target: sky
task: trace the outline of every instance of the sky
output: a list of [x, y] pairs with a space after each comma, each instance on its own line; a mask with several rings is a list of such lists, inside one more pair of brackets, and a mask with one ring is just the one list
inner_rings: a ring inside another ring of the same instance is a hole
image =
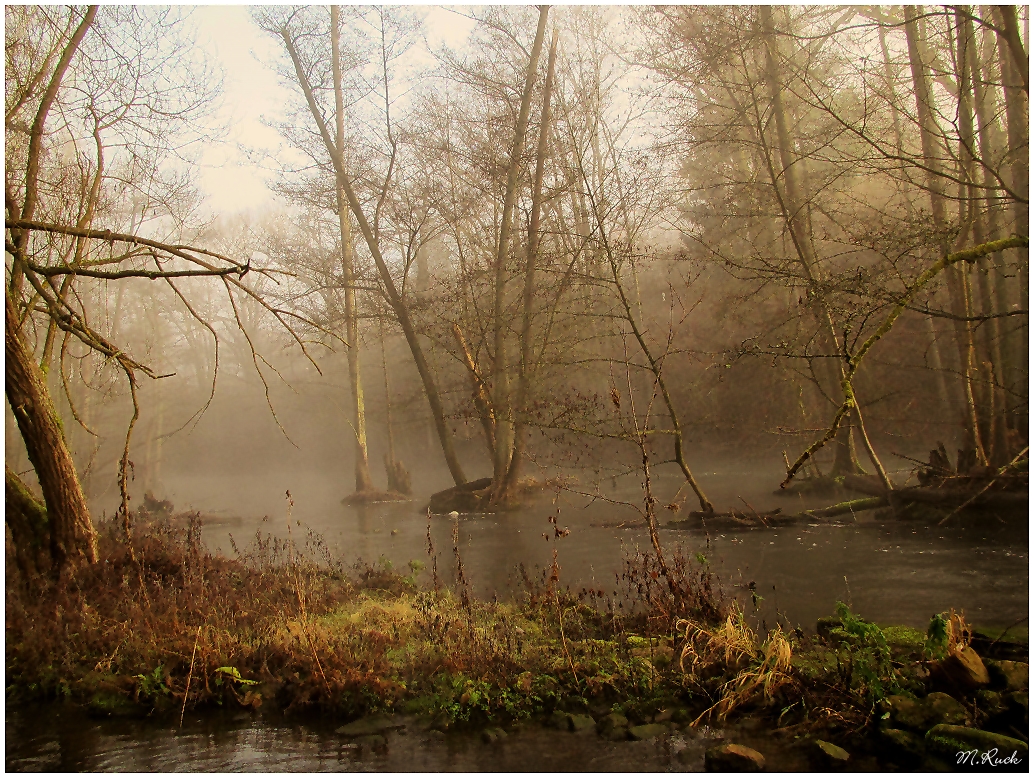
[[[224, 79], [221, 105], [213, 118], [230, 129], [220, 141], [208, 144], [201, 154], [200, 188], [207, 196], [206, 208], [214, 215], [229, 215], [241, 211], [261, 209], [274, 199], [269, 186], [274, 177], [273, 158], [283, 144], [277, 131], [263, 122], [278, 119], [290, 92], [280, 82], [272, 64], [284, 55], [276, 40], [259, 29], [251, 20], [249, 6], [244, 5], [198, 6], [191, 15], [198, 42], [209, 54], [212, 64]], [[433, 48], [441, 44], [461, 45], [473, 25], [466, 19], [442, 7], [424, 6], [426, 31], [429, 45]]]

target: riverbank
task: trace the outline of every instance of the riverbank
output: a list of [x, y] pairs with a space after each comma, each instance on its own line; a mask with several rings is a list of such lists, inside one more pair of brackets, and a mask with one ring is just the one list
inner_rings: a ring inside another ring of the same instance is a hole
[[[779, 628], [759, 636], [725, 597], [705, 561], [668, 551], [669, 582], [651, 556], [629, 557], [609, 589], [570, 591], [562, 586], [557, 565], [537, 579], [525, 573], [523, 595], [505, 603], [475, 599], [468, 588], [458, 544], [454, 547], [451, 590], [417, 561], [401, 572], [384, 564], [346, 569], [334, 563], [315, 535], [286, 542], [263, 536], [233, 559], [210, 554], [200, 542], [197, 524], [181, 529], [160, 523], [139, 527], [133, 544], [135, 561], [110, 527], [103, 533], [102, 564], [63, 586], [34, 593], [7, 573], [7, 705], [65, 698], [97, 717], [150, 716], [175, 721], [189, 712], [219, 707], [258, 715], [319, 713], [343, 728], [360, 719], [371, 732], [338, 733], [343, 742], [374, 750], [389, 743], [395, 716], [406, 716], [413, 731], [501, 739], [517, 724], [583, 731], [607, 742], [690, 739], [704, 727], [733, 727], [746, 720], [817, 764], [830, 757], [815, 741], [841, 746], [856, 760], [884, 751], [889, 737], [901, 746], [892, 768], [936, 763], [944, 757], [936, 726], [983, 727], [1001, 737], [1027, 737], [1026, 678], [1015, 666], [992, 663], [995, 650], [1026, 651], [1007, 638], [984, 651], [989, 677], [972, 688], [958, 688], [927, 702], [944, 684], [934, 670], [967, 644], [980, 645], [960, 619], [945, 619], [941, 631], [877, 627], [843, 609], [814, 635]], [[949, 730], [952, 743], [972, 734]], [[903, 700], [920, 700], [915, 716]]]

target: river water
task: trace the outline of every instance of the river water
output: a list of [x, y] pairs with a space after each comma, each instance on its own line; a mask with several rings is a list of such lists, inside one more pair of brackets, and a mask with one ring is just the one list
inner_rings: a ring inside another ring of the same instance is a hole
[[[680, 543], [690, 555], [702, 553], [729, 595], [736, 597], [756, 624], [773, 627], [777, 621], [811, 631], [817, 617], [831, 614], [838, 599], [873, 621], [925, 627], [932, 615], [953, 607], [979, 628], [1005, 628], [1028, 615], [1028, 525], [1025, 517], [955, 518], [942, 526], [875, 518], [871, 512], [833, 522], [735, 531], [664, 530], [661, 538], [668, 548]], [[391, 736], [384, 753], [354, 748], [333, 732], [342, 722], [319, 719], [286, 719], [269, 710], [256, 714], [189, 714], [181, 730], [171, 720], [94, 720], [72, 707], [52, 706], [6, 710], [6, 768], [10, 770], [229, 771], [248, 770], [353, 771], [655, 771], [703, 769], [702, 753], [712, 740], [679, 734], [649, 742], [615, 743], [528, 726], [512, 732], [502, 745], [482, 745], [477, 733], [451, 733], [442, 740], [415, 726]], [[564, 584], [615, 590], [615, 575], [625, 554], [650, 545], [646, 530], [613, 526], [638, 519], [643, 490], [634, 475], [605, 484], [596, 498], [575, 493], [595, 488], [572, 486], [573, 491], [545, 494], [523, 510], [495, 515], [429, 518], [420, 510], [434, 486], [425, 484], [415, 502], [355, 507], [341, 504], [348, 485], [313, 473], [284, 475], [273, 472], [228, 486], [224, 478], [192, 479], [169, 494], [178, 510], [193, 507], [206, 513], [203, 536], [209, 547], [231, 554], [232, 542], [244, 549], [257, 532], [288, 535], [286, 491], [292, 491], [292, 533], [297, 541], [308, 529], [320, 534], [331, 554], [342, 560], [388, 561], [403, 571], [411, 559], [428, 564], [428, 523], [440, 574], [447, 581], [453, 568], [453, 531], [457, 532], [465, 573], [478, 595], [505, 597], [517, 587], [517, 565], [523, 562], [532, 574], [550, 564], [555, 546]], [[772, 493], [780, 472], [746, 465], [698, 475], [718, 508], [752, 506], [760, 511], [779, 506], [787, 513], [831, 503], [831, 498], [778, 497]], [[796, 752], [763, 733], [739, 728], [725, 734], [766, 754], [769, 770], [795, 771], [805, 768]], [[680, 482], [674, 473], [657, 473], [654, 484], [661, 506], [673, 498]], [[551, 541], [550, 515], [571, 534]], [[759, 600], [755, 603], [747, 587], [752, 581]]]
[[279, 715], [220, 712], [186, 716], [182, 729], [174, 718], [162, 720], [92, 719], [69, 706], [48, 705], [7, 713], [5, 766], [8, 771], [233, 772], [295, 771], [300, 772], [573, 772], [656, 772], [702, 770], [704, 750], [723, 741], [733, 741], [763, 751], [769, 771], [792, 772], [808, 769], [807, 760], [787, 742], [774, 739], [750, 721], [721, 731], [704, 727], [692, 732], [674, 730], [668, 735], [645, 741], [609, 742], [591, 733], [567, 733], [530, 724], [511, 726], [505, 740], [491, 745], [483, 743], [478, 732], [436, 733], [412, 723], [403, 730], [388, 734], [386, 748], [368, 749], [334, 733], [341, 722], [310, 717], [287, 719]]
[[[1028, 613], [1028, 524], [1025, 517], [955, 517], [942, 526], [877, 518], [871, 513], [775, 529], [727, 530], [662, 530], [665, 545], [681, 544], [689, 556], [702, 553], [721, 581], [725, 592], [744, 603], [746, 612], [773, 627], [778, 619], [809, 631], [818, 617], [832, 614], [837, 600], [850, 604], [854, 611], [873, 621], [925, 627], [932, 615], [953, 607], [964, 612], [970, 623], [983, 627], [1008, 626]], [[651, 546], [646, 529], [614, 526], [641, 518], [642, 490], [639, 478], [628, 476], [600, 486], [600, 497], [584, 496], [596, 487], [574, 484], [565, 492], [544, 494], [522, 510], [498, 514], [464, 515], [458, 521], [459, 547], [466, 577], [479, 595], [504, 597], [518, 585], [517, 565], [523, 563], [530, 572], [550, 566], [555, 545], [563, 584], [613, 590], [623, 555]], [[194, 480], [191, 488], [204, 495], [195, 507], [216, 506], [202, 534], [209, 546], [232, 554], [230, 539], [243, 549], [257, 532], [287, 535], [286, 490], [292, 491], [293, 533], [319, 532], [333, 556], [343, 560], [388, 561], [404, 572], [410, 559], [428, 564], [428, 521], [441, 577], [448, 581], [453, 569], [453, 519], [421, 513], [431, 488], [409, 503], [350, 506], [340, 503], [347, 486], [312, 475], [256, 479], [245, 490], [249, 503], [243, 507], [235, 494], [220, 513], [218, 506], [225, 483], [214, 480], [209, 488]], [[782, 472], [761, 466], [732, 466], [720, 472], [697, 474], [716, 507], [765, 510], [780, 507], [787, 514], [858, 496], [849, 492], [835, 497], [790, 497], [773, 494]], [[656, 473], [653, 484], [660, 506], [672, 501], [682, 481], [678, 473]], [[549, 518], [552, 514], [571, 534], [554, 543]], [[752, 581], [759, 598], [756, 607], [746, 587]], [[660, 521], [667, 522], [676, 516], [659, 507]]]

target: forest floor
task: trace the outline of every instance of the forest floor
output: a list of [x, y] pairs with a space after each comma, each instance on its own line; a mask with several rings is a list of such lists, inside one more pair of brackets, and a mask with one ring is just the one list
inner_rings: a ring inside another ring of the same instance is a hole
[[[303, 544], [263, 537], [233, 558], [213, 555], [200, 542], [200, 523], [140, 522], [130, 548], [112, 525], [102, 529], [101, 563], [59, 584], [26, 584], [9, 558], [6, 603], [6, 704], [66, 698], [99, 716], [154, 714], [179, 718], [186, 707], [225, 706], [298, 712], [314, 709], [342, 720], [342, 735], [379, 745], [395, 714], [415, 717], [431, 730], [481, 729], [486, 743], [522, 719], [570, 730], [592, 729], [608, 740], [653, 738], [748, 717], [805, 754], [816, 770], [876, 759], [881, 769], [955, 766], [958, 752], [1017, 754], [1023, 770], [1027, 763], [1027, 633], [984, 636], [952, 612], [934, 618], [927, 632], [866, 622], [842, 605], [811, 634], [779, 629], [757, 635], [703, 563], [669, 556], [667, 579], [652, 555], [626, 558], [618, 590], [572, 590], [561, 585], [556, 566], [537, 581], [525, 574], [523, 595], [509, 602], [476, 600], [469, 592], [459, 554], [454, 552], [456, 585], [447, 590], [432, 567], [430, 585], [418, 586], [419, 562], [404, 574], [385, 566], [334, 564], [320, 539], [310, 534]], [[709, 751], [709, 765], [747, 769], [756, 752], [726, 744]]]

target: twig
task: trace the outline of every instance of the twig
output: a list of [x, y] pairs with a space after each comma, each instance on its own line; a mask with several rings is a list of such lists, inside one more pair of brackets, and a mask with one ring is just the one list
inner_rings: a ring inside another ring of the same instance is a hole
[[745, 500], [742, 496], [737, 496], [752, 512], [757, 519], [767, 528], [768, 526], [763, 517], [757, 513], [757, 512], [750, 503]]
[[189, 690], [192, 676], [192, 671], [197, 647], [200, 637], [202, 626], [199, 625], [191, 657], [190, 667], [188, 671], [188, 675], [179, 724], [179, 728], [182, 728], [185, 710], [189, 694]]

